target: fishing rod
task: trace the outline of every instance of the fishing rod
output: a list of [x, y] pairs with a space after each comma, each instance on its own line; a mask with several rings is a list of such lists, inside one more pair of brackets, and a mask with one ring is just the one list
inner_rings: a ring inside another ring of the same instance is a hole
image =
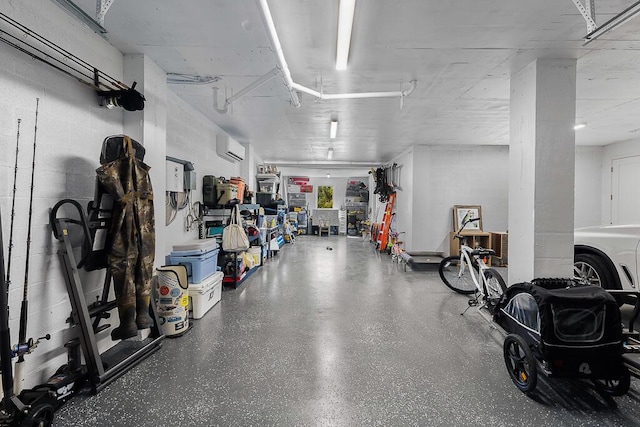
[[8, 251], [8, 255], [6, 277], [6, 282], [7, 290], [10, 286], [11, 282], [10, 278], [11, 266], [13, 243], [14, 220], [15, 216], [15, 202], [17, 189], [16, 185], [17, 185], [18, 156], [19, 149], [20, 129], [21, 119], [17, 119], [17, 130], [16, 147], [15, 160], [14, 173], [13, 186], [12, 203], [10, 225], [10, 230]]
[[30, 200], [28, 218], [28, 232], [26, 245], [26, 257], [25, 272], [23, 292], [23, 298], [21, 306], [18, 350], [18, 363], [23, 362], [25, 353], [29, 352], [30, 348], [32, 344], [27, 342], [26, 337], [28, 306], [28, 278], [30, 254], [31, 236], [31, 227], [33, 207], [34, 178], [35, 172], [35, 160], [37, 141], [37, 130], [38, 116], [39, 98], [36, 98], [35, 122], [34, 133], [33, 153], [31, 177]]
[[14, 385], [12, 367], [12, 356], [9, 325], [8, 290], [8, 283], [5, 279], [5, 270], [2, 233], [2, 221], [0, 212], [0, 281], [2, 286], [0, 288], [0, 367], [3, 393], [2, 398], [3, 408], [7, 408], [9, 404], [9, 400], [13, 395], [13, 387]]

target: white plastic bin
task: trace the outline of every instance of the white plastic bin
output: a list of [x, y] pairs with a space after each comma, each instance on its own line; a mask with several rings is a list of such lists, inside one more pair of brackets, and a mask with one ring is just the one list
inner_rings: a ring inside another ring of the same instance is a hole
[[224, 276], [222, 272], [216, 272], [205, 280], [198, 284], [189, 284], [189, 290], [188, 288], [190, 306], [193, 312], [193, 319], [201, 319], [213, 306], [221, 300], [222, 286], [222, 281]]

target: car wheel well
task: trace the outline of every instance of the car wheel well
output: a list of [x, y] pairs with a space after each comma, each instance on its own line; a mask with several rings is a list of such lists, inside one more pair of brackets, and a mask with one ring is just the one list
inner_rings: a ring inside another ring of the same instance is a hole
[[595, 248], [588, 246], [578, 245], [574, 245], [574, 256], [583, 254], [592, 255], [597, 257], [602, 260], [610, 273], [614, 279], [616, 289], [622, 289], [621, 282], [619, 275], [615, 266], [609, 257], [603, 252]]

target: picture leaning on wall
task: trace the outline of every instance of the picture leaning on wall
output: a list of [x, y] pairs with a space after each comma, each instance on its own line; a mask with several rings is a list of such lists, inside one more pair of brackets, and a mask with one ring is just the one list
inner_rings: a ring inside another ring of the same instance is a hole
[[482, 219], [481, 206], [477, 205], [454, 205], [453, 210], [453, 219], [454, 231], [458, 231], [462, 226], [465, 220], [476, 218], [481, 218], [477, 221], [469, 223], [465, 226], [465, 230], [474, 231], [482, 231]]

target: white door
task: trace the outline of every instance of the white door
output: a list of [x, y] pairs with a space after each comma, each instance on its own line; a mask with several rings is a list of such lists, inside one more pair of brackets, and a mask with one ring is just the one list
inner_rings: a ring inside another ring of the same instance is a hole
[[640, 156], [634, 156], [620, 159], [612, 159], [612, 177], [611, 214], [611, 224], [640, 224]]

